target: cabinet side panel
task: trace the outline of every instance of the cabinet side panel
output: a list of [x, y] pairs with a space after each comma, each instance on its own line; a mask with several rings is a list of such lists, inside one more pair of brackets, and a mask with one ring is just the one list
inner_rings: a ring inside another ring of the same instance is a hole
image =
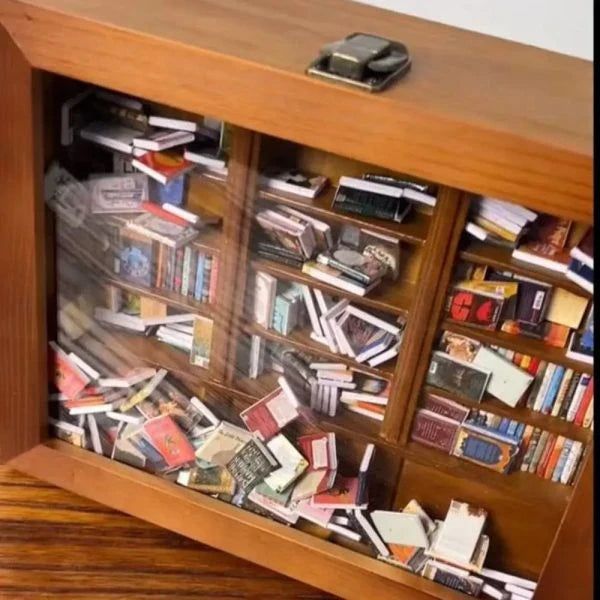
[[547, 560], [544, 566], [535, 598], [552, 600], [566, 598], [586, 600], [594, 597], [594, 550], [593, 546], [594, 528], [593, 493], [593, 452], [590, 451], [584, 465], [577, 485], [557, 533]]
[[43, 238], [43, 205], [41, 195], [41, 133], [39, 73], [33, 71], [5, 30], [0, 25], [0, 179], [0, 239], [2, 246], [0, 253], [0, 362], [2, 369], [0, 380], [0, 461], [4, 461], [36, 445], [43, 437], [45, 383], [46, 377], [45, 342]]

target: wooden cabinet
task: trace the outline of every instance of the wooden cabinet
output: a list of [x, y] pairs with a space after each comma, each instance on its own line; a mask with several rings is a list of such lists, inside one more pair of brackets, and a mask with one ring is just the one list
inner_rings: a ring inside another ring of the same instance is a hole
[[[133, 468], [47, 437], [46, 347], [56, 333], [55, 233], [50, 213], [44, 209], [42, 183], [45, 168], [58, 149], [60, 102], [87, 83], [135, 96], [184, 114], [209, 115], [233, 124], [227, 178], [194, 177], [189, 192], [190, 206], [220, 215], [223, 227], [198, 243], [219, 257], [219, 284], [214, 307], [163, 292], [139, 289], [114, 277], [113, 285], [215, 319], [210, 368], [191, 367], [185, 356], [149, 339], [116, 334], [111, 339], [146, 363], [167, 368], [199, 395], [215, 397], [225, 412], [236, 414], [277, 385], [272, 373], [252, 380], [235, 368], [240, 339], [253, 334], [324, 358], [354, 364], [313, 341], [303, 329], [284, 337], [246, 319], [247, 297], [256, 270], [342, 296], [347, 295], [290, 267], [256, 257], [251, 250], [252, 218], [257, 207], [284, 204], [331, 223], [334, 228], [344, 224], [364, 226], [400, 241], [402, 263], [400, 278], [363, 297], [350, 296], [357, 305], [407, 320], [399, 358], [366, 371], [392, 380], [391, 398], [382, 423], [347, 413], [320, 423], [340, 436], [342, 461], [355, 466], [367, 441], [377, 444], [372, 500], [380, 507], [400, 508], [413, 497], [439, 519], [454, 497], [489, 509], [490, 566], [541, 580], [535, 598], [591, 598], [593, 432], [547, 415], [489, 400], [485, 409], [586, 443], [587, 457], [574, 486], [560, 485], [522, 472], [500, 475], [409, 441], [410, 424], [422, 392], [431, 351], [441, 327], [590, 373], [590, 366], [567, 358], [564, 351], [518, 336], [479, 330], [444, 321], [443, 305], [453, 268], [460, 259], [506, 269], [573, 291], [582, 291], [563, 276], [513, 260], [510, 252], [461, 238], [473, 193], [489, 195], [584, 224], [592, 224], [592, 66], [588, 62], [340, 0], [272, 2], [268, 0], [86, 2], [82, 0], [0, 0], [0, 168], [1, 310], [0, 457], [17, 468], [82, 495], [347, 598], [385, 597], [458, 599], [465, 596], [353, 550], [279, 524]], [[327, 175], [331, 181], [368, 170], [404, 174], [437, 184], [437, 206], [399, 225], [332, 210], [330, 191], [308, 202], [259, 188], [257, 170], [283, 154], [298, 167]], [[402, 39], [413, 55], [413, 71], [382, 93], [373, 95], [305, 76], [303, 71], [321, 46], [356, 30]], [[68, 238], [63, 243], [81, 258], [84, 250]]]

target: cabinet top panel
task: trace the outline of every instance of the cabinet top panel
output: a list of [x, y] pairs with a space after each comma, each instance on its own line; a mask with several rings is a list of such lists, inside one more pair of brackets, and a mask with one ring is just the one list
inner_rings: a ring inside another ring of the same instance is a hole
[[[240, 125], [424, 177], [478, 193], [494, 195], [558, 213], [564, 203], [583, 220], [591, 219], [592, 177], [592, 63], [583, 60], [343, 0], [170, 0], [128, 0], [0, 0], [0, 20], [34, 66], [150, 97], [162, 94], [153, 93], [150, 79], [162, 78], [164, 90], [160, 99], [190, 109], [220, 109], [214, 114]], [[322, 45], [359, 30], [399, 40], [407, 45], [413, 58], [412, 72], [380, 94], [371, 94], [304, 75], [304, 70]], [[119, 73], [109, 73], [111, 55], [118, 67]], [[202, 98], [194, 88], [203, 89]]]

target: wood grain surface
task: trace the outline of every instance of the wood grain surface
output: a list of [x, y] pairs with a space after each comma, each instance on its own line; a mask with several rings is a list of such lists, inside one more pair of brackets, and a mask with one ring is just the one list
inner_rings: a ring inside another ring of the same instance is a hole
[[[195, 112], [221, 118], [233, 124], [462, 189], [508, 199], [530, 207], [590, 222], [592, 218], [592, 63], [343, 0], [218, 0], [179, 0], [167, 3], [156, 0], [141, 2], [66, 0], [0, 0], [0, 22], [15, 40], [32, 66]], [[408, 76], [381, 94], [371, 94], [304, 75], [304, 70], [323, 45], [355, 31], [365, 31], [403, 40], [410, 49], [414, 65]]]
[[72, 599], [83, 600], [161, 600], [218, 598], [222, 600], [243, 598], [326, 600], [334, 597], [296, 581], [113, 510], [0, 465], [0, 599], [7, 600], [33, 599], [38, 600]]

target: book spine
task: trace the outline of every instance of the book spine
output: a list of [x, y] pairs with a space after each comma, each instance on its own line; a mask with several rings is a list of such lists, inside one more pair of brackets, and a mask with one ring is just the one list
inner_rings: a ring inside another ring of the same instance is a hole
[[558, 415], [558, 417], [565, 420], [567, 415], [575, 393], [578, 387], [582, 374], [577, 372], [573, 376], [568, 389], [564, 400]]
[[204, 268], [203, 283], [201, 295], [201, 300], [203, 303], [207, 303], [209, 299], [209, 293], [210, 277], [212, 269], [212, 261], [213, 257], [210, 255], [206, 255], [204, 262]]
[[534, 381], [527, 399], [526, 403], [526, 407], [531, 410], [533, 410], [533, 407], [543, 381], [547, 367], [546, 361], [540, 361], [537, 369], [535, 373], [529, 373], [534, 375]]
[[218, 280], [219, 266], [219, 260], [217, 256], [213, 256], [212, 259], [211, 272], [209, 286], [209, 294], [208, 301], [210, 304], [214, 304], [216, 300]]
[[272, 253], [260, 250], [256, 252], [261, 258], [265, 258], [281, 264], [298, 268], [301, 268], [303, 264], [303, 261]]
[[532, 434], [525, 453], [521, 465], [521, 472], [528, 472], [534, 455], [537, 449], [542, 432], [539, 428], [535, 428]]
[[549, 434], [538, 464], [535, 472], [538, 477], [543, 477], [544, 474], [549, 462], [550, 456], [554, 448], [556, 442], [557, 436], [553, 434]]
[[188, 295], [189, 281], [189, 273], [191, 257], [191, 250], [190, 246], [186, 246], [184, 250], [184, 255], [182, 268], [182, 272], [181, 295], [186, 296]]
[[189, 271], [189, 283], [188, 296], [194, 297], [195, 288], [197, 273], [198, 251], [194, 248], [192, 248], [192, 252]]
[[579, 381], [577, 389], [575, 392], [568, 411], [566, 418], [567, 422], [573, 422], [585, 393], [585, 391], [590, 380], [590, 375], [583, 374]]
[[546, 469], [544, 470], [543, 477], [545, 479], [551, 479], [553, 473], [555, 469], [563, 449], [564, 444], [565, 440], [564, 436], [559, 435], [556, 439], [556, 441], [548, 462]]
[[549, 363], [545, 371], [543, 380], [539, 389], [532, 408], [535, 411], [540, 411], [551, 381], [557, 366], [553, 363]]
[[160, 290], [162, 282], [162, 265], [164, 258], [163, 253], [165, 246], [160, 243], [155, 254], [157, 260], [153, 264], [153, 269], [156, 271], [153, 273], [154, 281], [154, 287]]
[[593, 401], [593, 396], [594, 380], [592, 376], [587, 385], [584, 393], [579, 407], [576, 413], [574, 420], [575, 425], [582, 426], [583, 424], [584, 418], [590, 405]]
[[175, 249], [175, 262], [174, 269], [173, 286], [172, 291], [179, 293], [181, 286], [181, 272], [183, 260], [183, 248]]
[[585, 428], [589, 428], [591, 425], [593, 421], [594, 404], [593, 397], [592, 400], [589, 405], [584, 417], [582, 425]]
[[360, 283], [366, 285], [370, 284], [373, 281], [366, 275], [350, 267], [343, 263], [325, 255], [319, 254], [316, 261], [338, 270], [348, 276], [356, 280]]
[[202, 295], [203, 282], [204, 274], [204, 266], [206, 257], [203, 253], [199, 252], [198, 257], [196, 272], [196, 278], [194, 292], [194, 299], [200, 302]]
[[546, 445], [547, 440], [549, 435], [549, 431], [542, 431], [528, 468], [528, 473], [535, 473], [541, 457]]
[[550, 414], [565, 372], [565, 368], [562, 366], [557, 366], [554, 372], [547, 391], [542, 403], [540, 411], [544, 414]]
[[562, 474], [567, 459], [570, 453], [571, 447], [574, 440], [566, 439], [564, 443], [556, 466], [552, 474], [551, 479], [554, 482], [558, 482]]
[[560, 478], [560, 482], [566, 485], [571, 483], [576, 469], [577, 463], [581, 454], [582, 446], [581, 442], [573, 441], [573, 443], [565, 464], [563, 471]]
[[567, 369], [563, 378], [559, 389], [551, 412], [551, 416], [558, 416], [559, 413], [566, 396], [567, 390], [569, 389], [570, 383], [573, 377], [574, 371], [571, 369]]

